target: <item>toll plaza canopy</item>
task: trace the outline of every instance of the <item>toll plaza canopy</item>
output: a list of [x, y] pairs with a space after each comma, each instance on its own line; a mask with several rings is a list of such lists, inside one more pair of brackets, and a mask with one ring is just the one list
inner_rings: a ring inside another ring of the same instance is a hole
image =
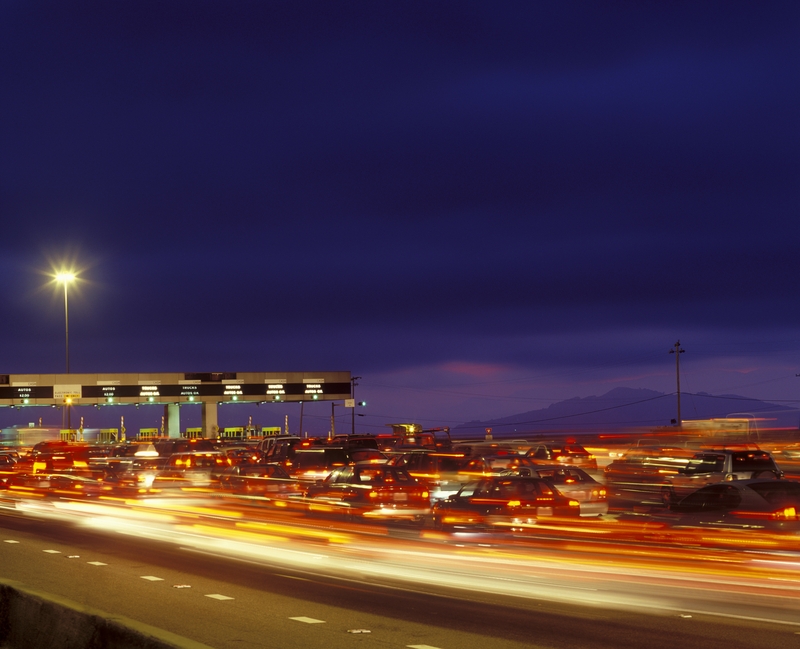
[[188, 372], [181, 373], [17, 374], [0, 375], [0, 406], [30, 406], [155, 404], [176, 405], [192, 403], [213, 404], [229, 402], [290, 402], [349, 399], [351, 395], [351, 372], [272, 372], [268, 373], [248, 372]]

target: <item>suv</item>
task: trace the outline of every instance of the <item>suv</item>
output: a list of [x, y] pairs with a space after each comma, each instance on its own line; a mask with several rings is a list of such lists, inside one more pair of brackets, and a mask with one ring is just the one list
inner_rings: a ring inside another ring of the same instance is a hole
[[464, 461], [463, 453], [443, 453], [420, 449], [392, 455], [388, 461], [388, 465], [406, 469], [414, 478], [428, 485], [431, 501], [442, 499], [453, 495], [461, 489], [462, 482], [459, 478], [459, 471]]
[[685, 496], [707, 485], [725, 481], [742, 480], [762, 477], [783, 478], [783, 472], [779, 469], [770, 453], [756, 448], [725, 447], [718, 449], [708, 449], [696, 453], [674, 474], [665, 481], [661, 491], [664, 504], [671, 505]]

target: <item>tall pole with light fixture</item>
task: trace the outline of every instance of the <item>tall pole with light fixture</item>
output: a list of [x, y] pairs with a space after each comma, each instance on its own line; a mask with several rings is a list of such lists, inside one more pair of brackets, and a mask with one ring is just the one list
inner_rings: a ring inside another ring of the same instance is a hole
[[[65, 342], [66, 364], [66, 373], [70, 374], [69, 349], [69, 329], [68, 306], [68, 284], [75, 280], [75, 274], [68, 272], [59, 272], [56, 276], [56, 281], [64, 284], [65, 330]], [[71, 429], [71, 406], [67, 403], [67, 428]]]
[[[363, 377], [357, 376], [351, 378], [351, 393], [350, 397], [354, 402], [354, 395], [355, 387], [359, 384], [355, 382]], [[355, 436], [355, 402], [351, 414], [352, 415], [351, 428], [351, 434]]]
[[680, 392], [680, 365], [679, 361], [680, 355], [685, 352], [680, 345], [680, 341], [678, 340], [673, 347], [675, 347], [669, 353], [674, 353], [676, 357], [676, 367], [677, 389], [677, 426], [682, 426]]

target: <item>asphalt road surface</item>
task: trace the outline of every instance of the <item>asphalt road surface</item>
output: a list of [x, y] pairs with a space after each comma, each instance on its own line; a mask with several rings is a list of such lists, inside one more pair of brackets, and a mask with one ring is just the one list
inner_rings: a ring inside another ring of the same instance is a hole
[[[753, 580], [718, 571], [719, 558], [700, 559], [689, 569], [657, 571], [635, 563], [621, 574], [595, 574], [594, 569], [608, 561], [606, 552], [534, 549], [536, 570], [522, 572], [515, 559], [519, 548], [494, 547], [481, 541], [430, 544], [396, 535], [347, 534], [348, 542], [337, 540], [336, 526], [312, 525], [323, 532], [276, 546], [284, 557], [278, 562], [254, 553], [232, 551], [243, 537], [226, 538], [225, 527], [171, 522], [174, 535], [121, 532], [116, 520], [98, 517], [90, 525], [6, 511], [0, 515], [0, 576], [114, 614], [120, 614], [220, 649], [259, 647], [301, 648], [400, 647], [452, 649], [536, 647], [565, 648], [731, 649], [737, 647], [800, 647], [800, 563], [794, 563], [795, 575]], [[549, 553], [559, 556], [547, 564]]]

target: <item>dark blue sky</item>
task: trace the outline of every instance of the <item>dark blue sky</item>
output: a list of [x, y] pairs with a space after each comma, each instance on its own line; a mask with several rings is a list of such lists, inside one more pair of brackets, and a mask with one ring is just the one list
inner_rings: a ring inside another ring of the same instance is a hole
[[799, 222], [800, 4], [788, 3], [609, 3], [249, 2], [21, 2], [0, 0], [0, 214], [2, 224], [0, 352], [3, 373], [63, 372], [63, 301], [42, 273], [71, 260], [82, 277], [70, 300], [70, 359], [73, 372], [350, 370], [363, 378], [358, 390], [371, 404], [359, 424], [377, 430], [390, 421], [418, 420], [431, 426], [508, 415], [576, 396], [600, 395], [617, 386], [675, 390], [674, 358], [667, 351], [680, 338], [683, 389], [797, 402], [800, 397], [800, 230]]

